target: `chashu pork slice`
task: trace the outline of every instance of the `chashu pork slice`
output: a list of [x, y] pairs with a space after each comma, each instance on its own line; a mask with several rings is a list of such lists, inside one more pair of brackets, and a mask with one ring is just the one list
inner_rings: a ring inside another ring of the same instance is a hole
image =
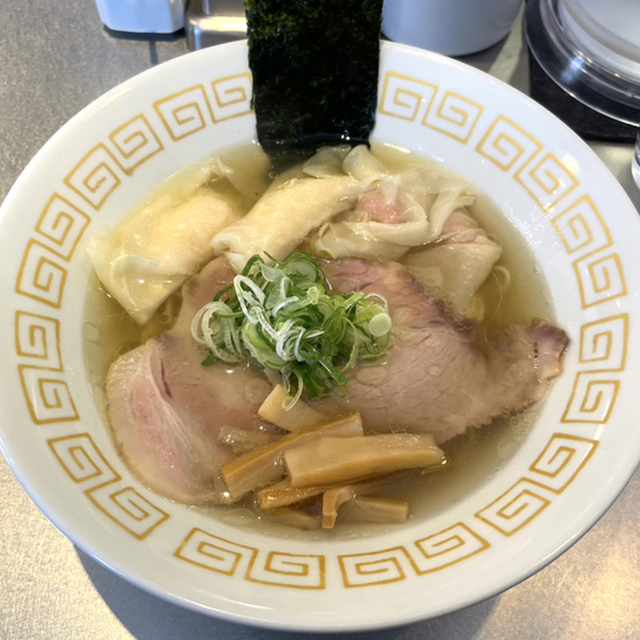
[[[246, 367], [229, 368], [220, 364], [204, 367], [200, 364], [206, 355], [194, 342], [190, 333], [190, 322], [195, 312], [215, 294], [223, 282], [228, 282], [233, 272], [224, 260], [215, 260], [184, 286], [182, 310], [174, 328], [117, 359], [110, 367], [107, 380], [107, 396], [110, 420], [115, 440], [123, 457], [131, 469], [146, 485], [169, 498], [188, 504], [226, 501], [226, 486], [220, 478], [220, 467], [234, 457], [232, 450], [219, 440], [222, 427], [235, 427], [245, 431], [258, 431], [262, 425], [256, 413], [271, 387], [262, 374]], [[203, 279], [208, 284], [204, 291], [201, 285]]]
[[405, 268], [398, 264], [352, 258], [333, 262], [325, 261], [322, 266], [333, 288], [339, 292], [361, 291], [383, 295], [387, 299], [393, 323], [394, 343], [387, 355], [379, 361], [360, 365], [350, 373], [344, 396], [338, 403], [360, 413], [367, 432], [408, 431], [432, 434], [438, 445], [472, 427], [488, 424], [496, 417], [521, 410], [540, 399], [548, 387], [549, 381], [561, 372], [563, 355], [569, 340], [562, 330], [541, 321], [529, 326], [510, 324], [486, 350], [480, 350], [475, 342], [476, 324], [457, 322], [446, 311], [442, 302], [428, 296], [423, 288]]

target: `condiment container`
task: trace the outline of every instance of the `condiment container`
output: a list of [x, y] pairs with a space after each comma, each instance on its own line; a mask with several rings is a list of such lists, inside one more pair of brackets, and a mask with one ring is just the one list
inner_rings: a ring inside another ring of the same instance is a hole
[[172, 33], [184, 27], [184, 17], [186, 0], [95, 0], [101, 20], [109, 29], [118, 31], [140, 33]]
[[443, 54], [455, 56], [470, 54], [487, 48], [496, 43], [507, 35], [513, 25], [523, 0], [384, 0], [382, 32], [391, 40], [420, 47]]

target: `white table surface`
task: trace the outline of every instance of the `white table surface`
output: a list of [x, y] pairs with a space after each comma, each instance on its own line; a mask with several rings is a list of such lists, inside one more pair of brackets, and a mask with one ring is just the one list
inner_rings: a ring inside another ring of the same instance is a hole
[[[138, 639], [144, 640], [225, 638], [231, 640], [298, 638], [301, 634], [267, 631], [225, 622], [188, 611], [162, 601], [125, 582], [76, 548], [43, 516], [17, 482], [6, 464], [0, 457], [0, 640]], [[150, 39], [117, 37], [104, 31], [92, 0], [4, 0], [0, 9], [0, 202], [33, 155], [62, 124], [96, 97], [140, 71], [187, 52], [184, 36]], [[637, 472], [617, 501], [592, 530], [550, 566], [508, 592], [458, 612], [406, 627], [344, 636], [372, 640], [448, 639], [459, 640], [530, 639], [613, 640], [640, 639], [640, 476]], [[463, 59], [526, 92], [528, 88], [527, 57], [520, 19], [507, 39], [487, 51]], [[632, 146], [597, 143], [592, 145], [640, 209], [640, 195], [630, 177]]]

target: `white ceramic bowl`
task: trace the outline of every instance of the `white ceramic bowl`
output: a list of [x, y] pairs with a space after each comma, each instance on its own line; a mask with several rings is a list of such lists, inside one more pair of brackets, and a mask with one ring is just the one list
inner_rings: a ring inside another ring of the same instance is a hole
[[324, 540], [284, 539], [239, 529], [159, 497], [140, 484], [120, 461], [88, 388], [82, 351], [83, 311], [91, 267], [84, 247], [99, 223], [114, 224], [155, 184], [182, 167], [224, 147], [254, 138], [256, 125], [250, 107], [251, 84], [244, 41], [184, 56], [131, 79], [86, 108], [47, 142], [16, 183], [1, 209], [2, 267], [0, 429], [3, 454], [34, 501], [73, 542], [120, 575], [152, 593], [195, 610], [247, 623], [294, 630], [361, 630], [404, 623], [450, 612], [505, 590], [544, 566], [579, 538], [608, 508], [632, 474], [640, 457], [640, 431], [637, 427], [637, 390], [640, 386], [639, 225], [636, 212], [615, 180], [588, 147], [555, 118], [521, 94], [485, 74], [448, 59], [400, 45], [383, 44], [377, 122], [373, 138], [405, 147], [442, 163], [482, 187], [523, 234], [549, 284], [558, 322], [571, 336], [564, 374], [555, 384], [528, 438], [508, 461], [449, 508], [429, 519], [416, 519], [393, 531], [350, 540], [329, 536]]

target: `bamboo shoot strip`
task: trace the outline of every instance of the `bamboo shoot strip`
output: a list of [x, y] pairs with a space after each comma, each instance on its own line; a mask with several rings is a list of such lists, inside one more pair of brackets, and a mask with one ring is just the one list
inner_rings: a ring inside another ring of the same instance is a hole
[[356, 497], [356, 493], [352, 487], [348, 486], [331, 489], [325, 492], [323, 496], [322, 515], [322, 528], [327, 529], [331, 529], [335, 526], [338, 510], [340, 506]]
[[260, 508], [266, 510], [283, 507], [302, 502], [315, 497], [327, 490], [326, 486], [295, 488], [290, 487], [286, 479], [259, 491], [256, 495]]
[[382, 524], [401, 524], [405, 522], [408, 516], [408, 504], [406, 501], [388, 498], [367, 496], [357, 496], [344, 505], [340, 510], [340, 519], [352, 522], [368, 522]]
[[318, 529], [321, 524], [321, 519], [319, 516], [307, 513], [305, 511], [290, 509], [292, 510], [285, 510], [275, 513], [270, 514], [270, 517], [276, 521], [302, 530], [309, 530]]
[[444, 457], [441, 449], [436, 446], [431, 435], [386, 434], [378, 435], [346, 438], [323, 437], [289, 449], [284, 454], [284, 460], [291, 487], [304, 487], [332, 483], [347, 482], [403, 469], [429, 466], [442, 463]]
[[268, 152], [304, 148], [342, 142], [366, 143], [374, 124], [377, 94], [381, 16], [383, 0], [246, 0], [249, 46], [249, 64], [253, 74], [253, 104], [256, 114], [259, 141]]
[[256, 488], [262, 487], [277, 481], [282, 477], [284, 470], [282, 458], [285, 451], [292, 447], [305, 444], [325, 435], [339, 438], [353, 436], [362, 436], [363, 432], [359, 413], [355, 412], [300, 433], [292, 433], [273, 443], [239, 457], [222, 467], [222, 475], [232, 495], [241, 495]]
[[[261, 509], [265, 510], [283, 507], [305, 501], [317, 496], [327, 491], [344, 487], [344, 485], [334, 485], [336, 484], [299, 488], [294, 488], [290, 486], [289, 481], [286, 479], [257, 492], [258, 503]], [[359, 495], [366, 494], [379, 489], [389, 483], [390, 476], [386, 475], [361, 482], [350, 484], [349, 488], [354, 491], [354, 495]]]
[[302, 401], [296, 403], [289, 408], [284, 408], [291, 403], [292, 397], [286, 393], [281, 385], [277, 384], [261, 405], [258, 411], [258, 415], [264, 420], [291, 432], [303, 431], [327, 421], [327, 417], [312, 408]]

